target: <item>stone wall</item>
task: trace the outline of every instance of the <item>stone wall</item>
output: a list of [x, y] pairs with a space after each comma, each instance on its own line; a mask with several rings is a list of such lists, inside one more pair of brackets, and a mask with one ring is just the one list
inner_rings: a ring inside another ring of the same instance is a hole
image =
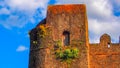
[[90, 68], [120, 68], [120, 44], [118, 43], [114, 44], [116, 43], [111, 43], [111, 39], [109, 35], [105, 34], [101, 36], [100, 39], [100, 43], [96, 44], [90, 44], [90, 54], [89, 52], [90, 56]]
[[[31, 44], [30, 59], [29, 68], [69, 68], [67, 67], [74, 68], [88, 68], [88, 25], [87, 21], [86, 8], [84, 4], [79, 4], [81, 5], [53, 5], [48, 6], [47, 16], [46, 19], [41, 22], [41, 24], [38, 24], [37, 27], [30, 32], [31, 40]], [[70, 42], [68, 46], [66, 46], [62, 44], [62, 49], [68, 48], [71, 47], [75, 47], [79, 49], [79, 54], [78, 58], [74, 59], [69, 65], [67, 63], [63, 62], [62, 62], [58, 59], [56, 59], [55, 52], [55, 43], [53, 42], [60, 40], [61, 40], [63, 44], [63, 35], [64, 31], [66, 31], [70, 33]], [[41, 35], [41, 33], [39, 33], [40, 28], [39, 28], [41, 25], [45, 27], [46, 29], [47, 34], [46, 35], [44, 38], [39, 38], [39, 35]], [[33, 43], [35, 37], [37, 37], [36, 42], [37, 40], [37, 44], [36, 45], [34, 44]], [[35, 61], [37, 62], [34, 62], [33, 58], [35, 58]]]

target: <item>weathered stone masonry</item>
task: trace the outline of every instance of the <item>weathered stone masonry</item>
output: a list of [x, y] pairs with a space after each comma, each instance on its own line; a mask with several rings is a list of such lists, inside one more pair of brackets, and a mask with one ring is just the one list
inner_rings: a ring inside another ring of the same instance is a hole
[[[120, 48], [120, 44], [111, 43], [111, 39], [109, 35], [105, 34], [100, 38], [100, 43], [94, 44], [89, 44], [88, 33], [88, 26], [86, 10], [86, 6], [83, 4], [77, 4], [75, 5], [52, 5], [48, 6], [47, 15], [45, 19], [38, 24], [35, 28], [31, 30], [30, 35], [30, 51], [29, 64], [29, 68], [69, 68], [67, 67], [72, 68], [120, 68]], [[70, 65], [69, 65], [66, 63], [59, 61], [61, 60], [56, 59], [55, 52], [56, 48], [55, 45], [55, 41], [59, 41], [57, 40], [61, 40], [62, 44], [62, 48], [64, 49], [70, 46], [78, 48], [80, 52], [78, 56], [78, 58], [74, 59]], [[69, 45], [67, 46], [64, 45]]]

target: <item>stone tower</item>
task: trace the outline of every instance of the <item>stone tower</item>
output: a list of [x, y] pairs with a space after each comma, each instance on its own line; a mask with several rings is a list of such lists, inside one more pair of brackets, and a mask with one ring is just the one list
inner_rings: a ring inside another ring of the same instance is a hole
[[[38, 24], [35, 28], [31, 30], [30, 35], [30, 53], [29, 64], [29, 68], [69, 68], [67, 67], [74, 68], [87, 68], [89, 67], [88, 54], [89, 46], [88, 48], [89, 43], [88, 38], [88, 26], [86, 10], [86, 6], [83, 4], [77, 4], [75, 5], [52, 5], [48, 6], [47, 13], [47, 15], [45, 19]], [[55, 42], [60, 41], [61, 43], [61, 50], [64, 49], [62, 50], [69, 48], [77, 48], [79, 51], [78, 57], [73, 60], [72, 61], [69, 65], [67, 63], [63, 62], [56, 58], [55, 53], [58, 47], [59, 46], [56, 46], [57, 43]]]

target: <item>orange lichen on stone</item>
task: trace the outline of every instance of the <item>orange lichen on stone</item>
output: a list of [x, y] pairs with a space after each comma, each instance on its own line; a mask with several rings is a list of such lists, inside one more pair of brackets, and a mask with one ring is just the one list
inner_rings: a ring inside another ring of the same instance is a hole
[[52, 5], [48, 6], [48, 11], [50, 11], [55, 14], [58, 13], [66, 12], [67, 13], [79, 12], [80, 11], [84, 12], [85, 10], [85, 5], [84, 4], [74, 5], [69, 4], [71, 5], [68, 4], [66, 5]]

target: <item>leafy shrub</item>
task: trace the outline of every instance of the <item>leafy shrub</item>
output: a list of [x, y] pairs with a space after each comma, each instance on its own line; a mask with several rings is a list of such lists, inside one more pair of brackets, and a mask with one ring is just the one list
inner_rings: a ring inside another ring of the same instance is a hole
[[71, 60], [78, 57], [79, 51], [77, 48], [74, 48], [70, 49], [65, 49], [64, 51], [60, 50], [56, 51], [56, 53], [55, 53], [57, 58], [63, 60], [61, 61], [66, 61], [70, 63]]
[[56, 57], [62, 59], [64, 54], [63, 53], [61, 50], [57, 50], [56, 53]]
[[72, 49], [72, 58], [77, 58], [79, 53], [79, 50], [77, 48], [73, 48], [75, 49]]

